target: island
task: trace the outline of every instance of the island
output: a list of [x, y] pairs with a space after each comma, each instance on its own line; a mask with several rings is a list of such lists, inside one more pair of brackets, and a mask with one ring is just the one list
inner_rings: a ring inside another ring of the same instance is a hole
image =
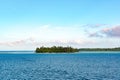
[[85, 51], [120, 51], [120, 47], [114, 48], [81, 48], [77, 49], [79, 48], [65, 47], [59, 46], [45, 47], [43, 46], [39, 48], [36, 48], [35, 52], [38, 53], [71, 53]]
[[115, 47], [117, 48], [80, 48], [79, 51], [120, 51], [120, 47]]
[[51, 47], [45, 47], [43, 46], [39, 48], [36, 48], [35, 52], [38, 53], [68, 53], [79, 52], [79, 49], [70, 47], [66, 47], [58, 46], [59, 47], [55, 46]]

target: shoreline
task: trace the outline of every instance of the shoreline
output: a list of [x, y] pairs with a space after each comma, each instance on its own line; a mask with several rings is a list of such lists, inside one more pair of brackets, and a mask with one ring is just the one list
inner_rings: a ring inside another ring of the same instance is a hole
[[15, 54], [21, 54], [25, 55], [23, 54], [28, 55], [34, 54], [37, 55], [43, 55], [41, 54], [45, 55], [49, 55], [52, 54], [50, 55], [54, 54], [52, 55], [56, 54], [60, 55], [64, 54], [68, 55], [71, 54], [75, 55], [73, 54], [77, 55], [75, 54], [120, 54], [120, 51], [86, 51], [72, 52], [68, 53], [66, 52], [62, 53], [58, 52], [60, 53], [51, 52], [53, 53], [46, 52], [48, 53], [37, 53], [34, 51], [0, 51], [0, 55], [4, 54], [2, 55], [7, 54], [12, 54], [10, 55]]

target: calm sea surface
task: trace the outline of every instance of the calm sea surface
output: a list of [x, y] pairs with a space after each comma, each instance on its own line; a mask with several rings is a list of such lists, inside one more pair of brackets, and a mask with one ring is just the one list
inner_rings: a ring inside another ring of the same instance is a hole
[[0, 52], [0, 80], [120, 80], [120, 52], [81, 52], [73, 54], [36, 54], [33, 52], [25, 52], [9, 51], [5, 52], [4, 51]]

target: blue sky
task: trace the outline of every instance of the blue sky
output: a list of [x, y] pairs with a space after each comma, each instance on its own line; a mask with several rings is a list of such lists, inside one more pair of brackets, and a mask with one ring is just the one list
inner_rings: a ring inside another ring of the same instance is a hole
[[118, 0], [0, 0], [0, 37], [1, 35], [0, 42], [0, 50], [34, 50], [36, 47], [41, 46], [50, 46], [54, 45], [67, 46], [71, 46], [80, 48], [83, 47], [119, 47], [120, 45], [120, 16], [120, 1]]

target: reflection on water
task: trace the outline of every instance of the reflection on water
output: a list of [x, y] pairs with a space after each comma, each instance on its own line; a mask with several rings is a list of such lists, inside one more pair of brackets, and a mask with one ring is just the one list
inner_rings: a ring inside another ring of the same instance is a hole
[[0, 54], [0, 80], [119, 80], [120, 78], [120, 56], [119, 52], [114, 54], [114, 52], [110, 54], [99, 54], [101, 53], [95, 54], [90, 53], [84, 54]]

